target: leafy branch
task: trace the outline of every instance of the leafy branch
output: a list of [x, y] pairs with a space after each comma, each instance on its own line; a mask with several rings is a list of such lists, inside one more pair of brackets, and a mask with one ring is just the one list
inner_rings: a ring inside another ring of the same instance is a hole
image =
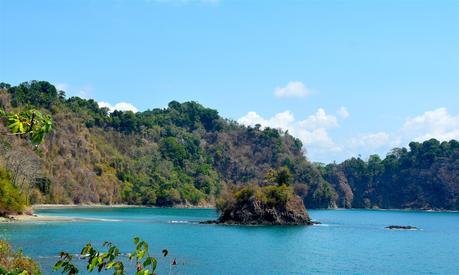
[[17, 113], [8, 113], [1, 109], [0, 110], [0, 119], [2, 119], [10, 132], [4, 132], [0, 134], [17, 135], [30, 140], [33, 145], [37, 145], [42, 143], [45, 135], [51, 131], [52, 127], [52, 122], [51, 118], [47, 115], [42, 114], [40, 111], [33, 109], [28, 110]]
[[[82, 259], [87, 260], [86, 270], [89, 272], [96, 270], [100, 272], [104, 270], [113, 270], [113, 274], [118, 275], [125, 275], [124, 264], [119, 258], [121, 254], [119, 248], [107, 241], [102, 244], [107, 250], [106, 252], [102, 252], [93, 247], [91, 243], [86, 244], [83, 248], [80, 254]], [[147, 242], [142, 240], [138, 237], [134, 238], [135, 249], [132, 253], [128, 254], [129, 260], [134, 260], [136, 268], [136, 275], [145, 275], [156, 274], [158, 260], [149, 254], [149, 247]], [[60, 255], [60, 260], [54, 265], [53, 272], [62, 269], [62, 274], [74, 275], [79, 273], [78, 269], [72, 262], [73, 257], [69, 253], [61, 252]], [[168, 255], [168, 250], [164, 249], [162, 252], [164, 258]]]

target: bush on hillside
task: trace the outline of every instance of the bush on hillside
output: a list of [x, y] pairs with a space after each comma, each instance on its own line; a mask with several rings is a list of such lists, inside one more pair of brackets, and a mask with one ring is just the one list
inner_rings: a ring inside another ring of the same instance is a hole
[[19, 214], [23, 212], [25, 207], [25, 198], [21, 195], [19, 191], [11, 182], [10, 176], [6, 170], [0, 167], [0, 216], [4, 216], [14, 214]]

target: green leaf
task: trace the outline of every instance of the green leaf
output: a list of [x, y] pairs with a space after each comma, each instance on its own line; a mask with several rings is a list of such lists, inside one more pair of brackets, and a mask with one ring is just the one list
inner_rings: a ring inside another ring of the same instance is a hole
[[55, 271], [59, 270], [62, 266], [64, 262], [63, 260], [59, 260], [55, 265], [54, 264], [53, 271]]
[[140, 239], [139, 237], [134, 237], [134, 244], [138, 245], [137, 244], [139, 243]]
[[17, 115], [10, 116], [8, 120], [8, 124], [7, 126], [13, 134], [14, 133], [24, 133], [24, 126], [22, 122], [20, 120], [18, 115], [16, 114]]
[[145, 254], [145, 250], [140, 250], [142, 251], [138, 251], [137, 253], [137, 257], [140, 261], [144, 256]]
[[90, 252], [92, 248], [92, 247], [91, 243], [87, 243], [85, 247], [82, 249], [81, 254], [81, 255], [85, 255], [90, 254]]
[[147, 257], [145, 261], [143, 262], [143, 266], [146, 267], [151, 264], [152, 260], [151, 261], [151, 257]]
[[157, 259], [156, 258], [152, 258], [152, 271], [154, 272], [156, 270], [157, 266]]
[[91, 271], [92, 271], [97, 264], [98, 262], [98, 257], [93, 257], [95, 258], [92, 258], [89, 265], [88, 266], [88, 270]]

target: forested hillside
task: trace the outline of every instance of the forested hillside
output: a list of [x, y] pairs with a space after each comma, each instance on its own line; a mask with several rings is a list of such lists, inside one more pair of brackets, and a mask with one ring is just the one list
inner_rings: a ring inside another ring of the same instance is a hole
[[8, 111], [35, 108], [53, 117], [53, 130], [46, 139], [45, 143], [35, 149], [16, 137], [1, 135], [2, 152], [1, 157], [2, 165], [13, 173], [13, 179], [21, 178], [23, 191], [32, 203], [101, 203], [108, 204], [123, 203], [168, 206], [179, 204], [210, 205], [228, 185], [264, 182], [268, 169], [286, 167], [292, 172], [292, 183], [300, 186], [309, 207], [327, 207], [333, 204], [335, 193], [329, 184], [323, 180], [318, 169], [305, 159], [300, 141], [287, 134], [274, 129], [248, 128], [220, 117], [217, 111], [206, 108], [195, 102], [180, 103], [172, 101], [166, 109], [154, 109], [136, 113], [115, 111], [111, 113], [105, 108], [99, 108], [97, 102], [76, 97], [66, 98], [64, 93], [46, 81], [32, 81], [13, 87], [5, 83], [1, 84], [0, 107]]
[[338, 207], [357, 208], [414, 209], [442, 209], [459, 210], [459, 142], [455, 140], [448, 142], [442, 142], [432, 139], [422, 143], [414, 142], [409, 143], [409, 150], [405, 148], [395, 148], [383, 159], [376, 155], [370, 156], [367, 162], [359, 158], [353, 158], [345, 161], [340, 164], [329, 164], [321, 168], [324, 178], [331, 183], [340, 196], [336, 202]]
[[[14, 194], [21, 201], [32, 203], [94, 203], [113, 204], [122, 203], [165, 206], [182, 205], [214, 205], [216, 198], [230, 186], [253, 183], [267, 185], [271, 184], [270, 175], [282, 170], [289, 175], [287, 184], [292, 186], [308, 208], [329, 207], [459, 209], [459, 147], [457, 141], [439, 143], [435, 140], [410, 144], [410, 149], [395, 149], [383, 160], [373, 155], [367, 162], [357, 157], [339, 164], [317, 165], [306, 160], [301, 141], [277, 129], [243, 126], [219, 116], [218, 112], [194, 102], [180, 103], [172, 100], [166, 109], [153, 109], [138, 113], [117, 111], [110, 113], [107, 108], [99, 108], [97, 102], [76, 97], [67, 98], [64, 91], [59, 91], [50, 83], [43, 81], [30, 81], [13, 87], [4, 83], [0, 83], [0, 109], [13, 112], [35, 108], [53, 118], [53, 128], [41, 145], [35, 146], [14, 135], [0, 135], [0, 191], [4, 189], [0, 203], [5, 200], [5, 194]], [[0, 124], [0, 133], [6, 133], [7, 129]]]

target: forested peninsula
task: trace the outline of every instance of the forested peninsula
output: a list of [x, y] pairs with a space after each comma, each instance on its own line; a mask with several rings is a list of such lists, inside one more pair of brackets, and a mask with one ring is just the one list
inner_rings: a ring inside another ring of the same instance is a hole
[[459, 141], [442, 142], [432, 139], [421, 143], [413, 142], [406, 148], [395, 148], [383, 158], [373, 154], [368, 160], [353, 158], [340, 163], [326, 164], [313, 163], [306, 159], [303, 145], [300, 140], [278, 129], [244, 126], [220, 116], [216, 110], [207, 108], [196, 102], [170, 102], [166, 109], [153, 109], [135, 113], [118, 111], [111, 112], [106, 108], [100, 108], [95, 100], [70, 97], [46, 81], [29, 81], [16, 86], [0, 82], [0, 109], [4, 112], [17, 112], [34, 109], [52, 118], [53, 127], [42, 144], [32, 146], [28, 140], [9, 134], [5, 123], [0, 124], [0, 207], [2, 215], [21, 210], [23, 205], [56, 203], [63, 204], [127, 204], [153, 206], [215, 206], [220, 198], [245, 186], [271, 186], [280, 181], [302, 199], [306, 208], [328, 208], [333, 207], [459, 210]]

